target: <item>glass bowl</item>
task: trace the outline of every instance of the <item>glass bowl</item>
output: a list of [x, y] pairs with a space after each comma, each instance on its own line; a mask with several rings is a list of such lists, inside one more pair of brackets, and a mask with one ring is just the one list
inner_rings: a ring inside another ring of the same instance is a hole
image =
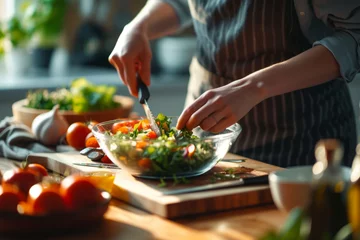
[[[231, 145], [236, 139], [241, 131], [240, 125], [236, 123], [232, 125], [220, 133], [213, 133], [204, 131], [199, 127], [193, 129], [192, 133], [194, 136], [190, 139], [185, 137], [179, 130], [175, 130], [174, 126], [176, 125], [177, 117], [170, 117], [170, 125], [165, 129], [173, 129], [174, 135], [168, 136], [164, 135], [155, 139], [149, 139], [145, 134], [139, 134], [135, 137], [129, 139], [128, 135], [125, 136], [121, 133], [115, 134], [114, 126], [128, 126], [136, 122], [144, 121], [144, 119], [119, 119], [100, 123], [94, 126], [92, 131], [98, 142], [101, 148], [114, 164], [136, 177], [155, 179], [172, 179], [180, 177], [191, 177], [200, 175], [211, 169], [220, 160], [226, 155]], [[126, 128], [131, 130], [135, 128], [130, 127]], [[161, 127], [163, 135], [164, 134], [164, 130]], [[157, 121], [159, 126], [161, 124]]]

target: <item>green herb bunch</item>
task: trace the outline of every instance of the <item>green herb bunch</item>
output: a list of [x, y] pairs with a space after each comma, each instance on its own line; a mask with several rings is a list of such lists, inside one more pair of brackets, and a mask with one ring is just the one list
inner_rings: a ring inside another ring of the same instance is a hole
[[103, 110], [112, 109], [119, 106], [119, 103], [113, 101], [113, 97], [116, 93], [116, 89], [114, 86], [100, 85], [95, 85], [90, 83], [84, 78], [79, 78], [74, 80], [71, 84], [69, 89], [63, 88], [50, 92], [46, 90], [29, 91], [27, 97], [28, 103], [26, 107], [38, 109], [52, 109], [54, 105], [58, 104], [60, 110], [69, 110], [73, 111], [77, 113], [81, 113], [91, 111], [99, 111]]

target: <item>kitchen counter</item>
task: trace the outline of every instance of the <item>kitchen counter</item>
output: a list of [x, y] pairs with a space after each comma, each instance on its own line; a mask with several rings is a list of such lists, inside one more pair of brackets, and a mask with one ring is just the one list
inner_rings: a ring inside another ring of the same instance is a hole
[[[25, 98], [28, 91], [38, 89], [47, 89], [51, 90], [63, 87], [67, 87], [73, 79], [80, 77], [84, 77], [94, 84], [102, 84], [113, 85], [117, 87], [117, 94], [129, 96], [128, 88], [122, 83], [114, 69], [100, 68], [71, 68], [64, 71], [59, 71], [55, 72], [47, 71], [37, 71], [33, 70], [22, 76], [13, 76], [0, 72], [0, 119], [12, 115], [11, 106], [14, 102]], [[169, 74], [162, 73], [151, 76], [152, 83], [149, 89], [151, 94], [149, 103], [155, 113], [163, 112], [168, 115], [178, 116], [181, 113], [185, 99], [188, 80], [188, 74]], [[142, 113], [143, 110], [140, 104], [135, 104], [134, 111]]]

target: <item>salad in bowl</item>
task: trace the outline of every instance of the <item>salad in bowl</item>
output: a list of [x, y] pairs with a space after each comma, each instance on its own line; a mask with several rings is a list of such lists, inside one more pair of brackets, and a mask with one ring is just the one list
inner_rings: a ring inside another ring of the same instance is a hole
[[200, 175], [211, 169], [217, 162], [223, 158], [241, 131], [241, 127], [237, 123], [229, 127], [220, 133], [212, 133], [204, 131], [199, 127], [192, 130], [179, 130], [174, 127], [178, 117], [170, 117], [160, 114], [154, 119], [161, 132], [160, 137], [152, 130], [148, 119], [121, 119], [109, 121], [97, 124], [93, 127], [92, 131], [104, 153], [111, 159], [111, 161], [134, 176], [138, 177], [159, 179], [160, 178], [190, 177]]

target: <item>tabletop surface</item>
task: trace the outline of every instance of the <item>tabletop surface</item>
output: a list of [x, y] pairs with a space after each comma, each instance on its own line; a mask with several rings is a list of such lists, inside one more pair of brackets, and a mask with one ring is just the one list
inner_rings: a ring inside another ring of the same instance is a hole
[[50, 237], [46, 237], [46, 239], [61, 239], [65, 240], [86, 239], [102, 239], [106, 240], [115, 239], [209, 239], [213, 240], [220, 239], [242, 239], [246, 240], [257, 239], [265, 234], [268, 230], [279, 230], [286, 220], [287, 214], [280, 211], [272, 204], [238, 209], [208, 214], [202, 214], [173, 219], [170, 220], [141, 210], [116, 199], [112, 199], [109, 208], [105, 215], [103, 220], [98, 226], [72, 233], [66, 233]]

